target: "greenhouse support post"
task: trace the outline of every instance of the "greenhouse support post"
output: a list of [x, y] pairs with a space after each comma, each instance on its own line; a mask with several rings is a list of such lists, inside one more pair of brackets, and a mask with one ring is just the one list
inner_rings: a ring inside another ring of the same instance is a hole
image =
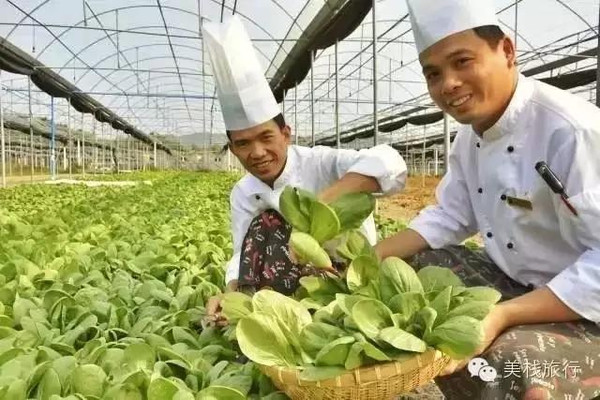
[[310, 78], [310, 91], [311, 113], [311, 146], [314, 147], [315, 145], [315, 121], [314, 98], [314, 70], [315, 52], [311, 49], [311, 55]]
[[154, 169], [158, 168], [157, 167], [157, 144], [155, 140], [153, 143], [153, 161]]
[[294, 141], [297, 146], [298, 144], [298, 138], [299, 134], [297, 120], [297, 106], [298, 108], [297, 99], [297, 87], [298, 85], [297, 82], [294, 88]]
[[596, 62], [597, 60], [596, 69], [597, 76], [596, 79], [596, 104], [599, 108], [600, 106], [600, 2], [599, 0], [598, 13], [599, 11], [598, 22], [598, 30], [597, 35], [598, 39], [597, 56]]
[[451, 147], [450, 138], [449, 117], [447, 113], [444, 113], [444, 149], [444, 173], [448, 173], [449, 165], [450, 145]]
[[335, 55], [334, 59], [335, 69], [335, 120], [336, 142], [336, 148], [340, 149], [341, 145], [340, 142], [339, 109], [339, 76], [338, 53], [338, 41], [336, 40], [334, 49]]
[[373, 130], [374, 146], [377, 146], [378, 142], [378, 105], [377, 64], [377, 41], [376, 18], [377, 18], [376, 11], [376, 4], [378, 0], [372, 0], [372, 29], [373, 51], [373, 118]]
[[69, 149], [68, 154], [68, 162], [69, 174], [69, 178], [72, 178], [72, 164], [73, 154], [71, 131], [71, 99], [72, 98], [68, 97], [68, 124], [67, 122], [68, 130], [68, 144], [69, 142], [68, 149]]
[[3, 98], [2, 87], [2, 75], [0, 69], [0, 125], [1, 145], [1, 149], [2, 171], [2, 187], [6, 188], [6, 172], [5, 157], [6, 159], [5, 150], [5, 140], [4, 119], [4, 115], [2, 99]]
[[51, 96], [50, 113], [51, 111], [51, 137], [50, 160], [50, 169], [51, 179], [54, 180], [56, 179], [56, 143], [55, 139], [56, 133], [55, 108], [55, 100], [54, 96]]
[[31, 175], [31, 183], [34, 179], [35, 160], [34, 155], [34, 146], [33, 123], [32, 103], [31, 90], [31, 78], [32, 77], [28, 76], [28, 100], [29, 122], [30, 144], [30, 153]]
[[81, 124], [82, 140], [81, 144], [82, 152], [82, 173], [84, 176], [86, 172], [85, 168], [86, 162], [86, 153], [85, 142], [84, 121], [84, 115], [82, 114]]

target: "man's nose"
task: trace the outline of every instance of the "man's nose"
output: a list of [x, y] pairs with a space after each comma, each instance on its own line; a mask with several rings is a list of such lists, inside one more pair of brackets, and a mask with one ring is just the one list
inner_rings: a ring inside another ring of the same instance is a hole
[[443, 73], [442, 80], [442, 95], [448, 95], [454, 93], [462, 85], [462, 81], [456, 74], [451, 72]]

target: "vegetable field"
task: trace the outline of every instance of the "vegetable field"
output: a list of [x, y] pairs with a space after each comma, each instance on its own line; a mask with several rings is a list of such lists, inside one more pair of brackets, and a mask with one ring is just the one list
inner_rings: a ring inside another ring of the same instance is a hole
[[285, 399], [251, 363], [238, 363], [239, 353], [231, 342], [213, 329], [200, 330], [198, 322], [203, 314], [205, 301], [224, 286], [222, 266], [231, 254], [227, 195], [236, 177], [223, 174], [179, 174], [162, 173], [139, 176], [153, 182], [129, 188], [38, 185], [13, 188], [0, 192], [0, 398], [7, 400], [36, 399], [186, 400], [191, 399]]
[[[68, 185], [25, 185], [0, 191], [0, 398], [10, 400], [41, 399], [45, 400], [78, 399], [150, 400], [227, 399], [287, 399], [257, 367], [245, 358], [234, 340], [235, 330], [202, 329], [200, 323], [207, 299], [220, 292], [224, 285], [224, 265], [232, 254], [229, 224], [228, 193], [238, 177], [223, 173], [161, 173], [137, 173], [126, 178], [140, 183], [132, 187]], [[377, 218], [380, 235], [386, 236], [403, 227], [402, 223]], [[306, 298], [304, 302], [322, 304], [336, 297], [328, 294], [325, 298]], [[121, 180], [124, 176], [94, 176], [94, 180]]]

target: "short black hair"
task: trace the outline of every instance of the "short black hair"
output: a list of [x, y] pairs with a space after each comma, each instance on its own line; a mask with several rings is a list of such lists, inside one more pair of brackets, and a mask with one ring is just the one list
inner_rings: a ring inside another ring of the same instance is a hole
[[[282, 113], [280, 113], [273, 118], [272, 119], [277, 125], [280, 129], [284, 129], [286, 126], [286, 122]], [[231, 141], [231, 139], [230, 135], [231, 131], [227, 130], [226, 129], [226, 133], [229, 140]]]
[[505, 38], [505, 34], [499, 26], [495, 25], [487, 25], [474, 28], [476, 35], [487, 42], [492, 49], [496, 49], [501, 41]]

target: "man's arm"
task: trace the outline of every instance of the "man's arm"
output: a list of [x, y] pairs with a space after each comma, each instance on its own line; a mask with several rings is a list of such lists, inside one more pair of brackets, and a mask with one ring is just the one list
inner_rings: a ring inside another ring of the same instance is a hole
[[311, 149], [312, 158], [311, 166], [318, 175], [321, 182], [321, 188], [320, 199], [327, 201], [331, 201], [343, 194], [354, 192], [378, 192], [388, 195], [401, 191], [405, 186], [407, 170], [404, 160], [396, 150], [387, 145], [380, 145], [372, 148], [359, 150], [333, 149], [326, 147], [318, 146]]
[[390, 257], [409, 258], [416, 254], [429, 248], [429, 245], [425, 239], [417, 232], [411, 229], [406, 229], [394, 235], [379, 242], [375, 247], [375, 251], [380, 260]]
[[564, 142], [549, 163], [558, 176], [562, 178], [571, 203], [578, 212], [578, 216], [573, 215], [557, 195], [554, 201], [555, 208], [559, 221], [559, 232], [565, 241], [582, 250], [582, 254], [547, 284], [547, 288], [563, 303], [574, 312], [593, 322], [600, 323], [600, 232], [598, 228], [600, 224], [600, 170], [597, 163], [597, 150], [600, 145], [600, 129], [597, 124], [590, 129], [575, 131], [569, 140]]
[[371, 193], [380, 192], [381, 188], [377, 180], [372, 177], [352, 172], [346, 174], [340, 179], [335, 182], [320, 193], [318, 195], [318, 199], [326, 203], [331, 202], [335, 200], [342, 195], [350, 193], [363, 192]]
[[583, 318], [564, 303], [547, 287], [542, 287], [526, 294], [498, 304], [496, 312], [500, 313], [506, 328], [518, 325], [557, 322], [567, 322]]
[[478, 231], [477, 223], [468, 190], [467, 181], [460, 158], [461, 148], [469, 145], [469, 136], [458, 134], [456, 139], [451, 149], [449, 163], [450, 167], [436, 189], [436, 195], [437, 205], [426, 208], [410, 223], [409, 228], [381, 241], [376, 247], [376, 251], [381, 259], [393, 256], [401, 258], [408, 258], [428, 248], [438, 249], [453, 244], [458, 244]]

